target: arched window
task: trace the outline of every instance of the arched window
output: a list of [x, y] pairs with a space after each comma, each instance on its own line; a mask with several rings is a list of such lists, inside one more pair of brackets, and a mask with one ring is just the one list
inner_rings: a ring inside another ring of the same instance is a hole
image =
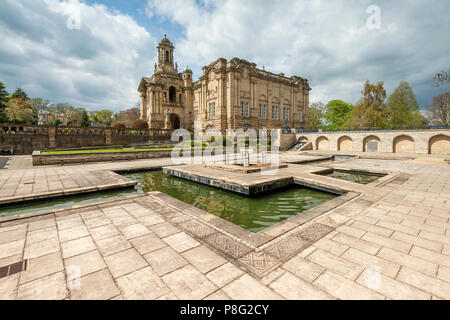
[[167, 58], [165, 60], [167, 63], [170, 62], [169, 51], [166, 50], [165, 58]]
[[169, 89], [169, 101], [171, 102], [175, 102], [176, 98], [176, 91], [175, 87], [171, 86]]

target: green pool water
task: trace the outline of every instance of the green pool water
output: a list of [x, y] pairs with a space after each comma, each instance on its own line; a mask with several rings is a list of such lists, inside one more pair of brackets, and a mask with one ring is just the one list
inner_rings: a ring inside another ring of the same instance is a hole
[[312, 189], [295, 186], [251, 197], [216, 188], [165, 174], [160, 170], [123, 174], [125, 176], [138, 182], [134, 189], [129, 189], [82, 195], [4, 207], [0, 207], [0, 216], [10, 215], [50, 209], [77, 204], [82, 204], [137, 193], [153, 191], [159, 191], [220, 217], [251, 231], [256, 232], [268, 227], [321, 204], [336, 197], [337, 195]]
[[380, 175], [376, 175], [363, 173], [343, 172], [334, 170], [332, 173], [324, 174], [326, 176], [334, 178], [353, 182], [363, 184], [368, 184], [380, 178], [381, 177]]
[[164, 174], [161, 170], [152, 172], [130, 174], [126, 176], [139, 182], [137, 188], [145, 192], [154, 191], [159, 191], [220, 217], [251, 231], [256, 232], [282, 221], [336, 197], [336, 195], [308, 188], [296, 187], [288, 188], [250, 197], [221, 189]]

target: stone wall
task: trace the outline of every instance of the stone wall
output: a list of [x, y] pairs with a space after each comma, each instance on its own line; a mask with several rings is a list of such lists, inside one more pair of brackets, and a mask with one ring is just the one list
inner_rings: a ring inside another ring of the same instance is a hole
[[45, 126], [11, 125], [0, 125], [0, 151], [5, 150], [12, 150], [12, 154], [31, 154], [36, 150], [63, 149], [117, 145], [128, 146], [138, 143], [146, 143], [149, 141], [163, 141], [170, 140], [171, 130], [158, 129], [140, 130], [93, 127]]
[[326, 132], [302, 133], [297, 133], [297, 141], [307, 141], [311, 142], [314, 150], [330, 151], [365, 152], [397, 153], [410, 154], [433, 154], [450, 155], [450, 129], [438, 129], [434, 130], [407, 130], [403, 131], [397, 130], [370, 131]]

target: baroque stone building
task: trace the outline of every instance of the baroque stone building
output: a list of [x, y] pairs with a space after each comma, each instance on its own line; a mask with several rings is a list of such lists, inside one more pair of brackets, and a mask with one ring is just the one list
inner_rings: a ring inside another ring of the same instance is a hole
[[310, 88], [307, 80], [297, 76], [287, 77], [282, 73], [276, 74], [257, 68], [256, 64], [237, 58], [228, 60], [221, 58], [202, 68], [202, 75], [197, 81], [193, 82], [191, 70], [187, 68], [179, 74], [177, 64], [173, 61], [174, 45], [164, 36], [158, 46], [158, 62], [155, 66], [154, 73], [151, 78], [143, 77], [139, 85], [141, 113], [143, 119], [148, 121], [150, 128], [176, 129], [184, 126], [187, 129], [193, 129], [195, 121], [201, 121], [203, 130], [210, 128], [218, 129], [224, 132], [228, 129], [251, 128], [257, 130], [261, 128], [283, 128], [287, 125], [291, 129], [308, 129], [309, 115], [309, 94]]

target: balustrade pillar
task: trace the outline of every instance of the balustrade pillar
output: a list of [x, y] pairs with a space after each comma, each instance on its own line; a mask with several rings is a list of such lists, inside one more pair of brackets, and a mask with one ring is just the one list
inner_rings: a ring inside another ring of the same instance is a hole
[[53, 126], [48, 128], [49, 147], [50, 148], [55, 148], [56, 146], [56, 127]]

